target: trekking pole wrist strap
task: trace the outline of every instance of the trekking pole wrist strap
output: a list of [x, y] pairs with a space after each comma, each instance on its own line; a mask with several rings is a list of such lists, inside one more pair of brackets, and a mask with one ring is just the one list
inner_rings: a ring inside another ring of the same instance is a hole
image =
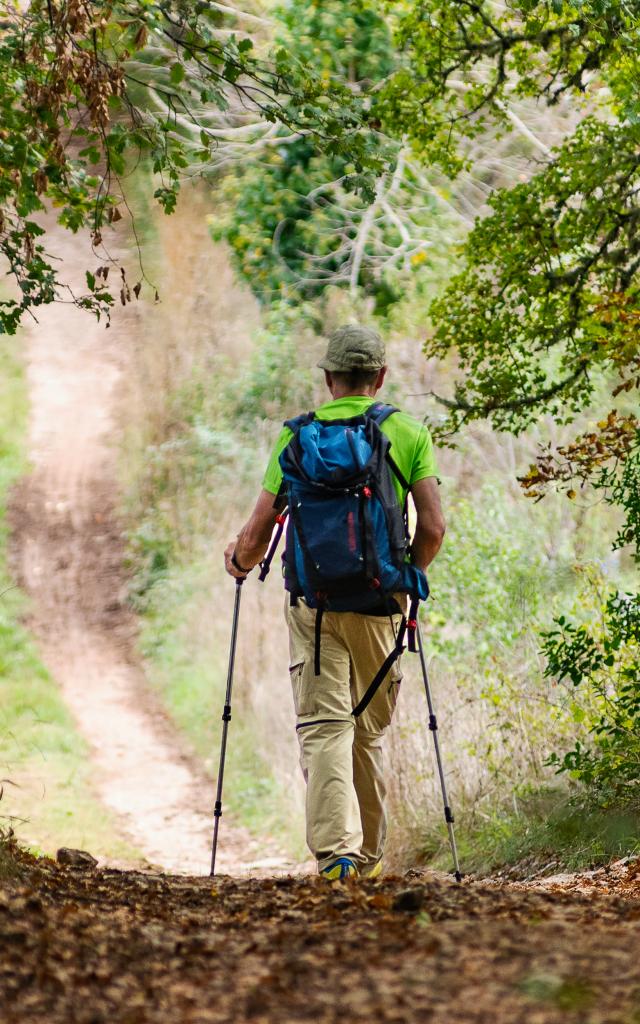
[[231, 556], [230, 562], [237, 571], [247, 575], [251, 570], [244, 567], [239, 563], [236, 557], [235, 550]]

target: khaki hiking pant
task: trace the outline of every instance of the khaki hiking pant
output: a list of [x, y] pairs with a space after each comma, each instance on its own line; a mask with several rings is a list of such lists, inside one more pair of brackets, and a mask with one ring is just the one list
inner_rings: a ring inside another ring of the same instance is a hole
[[[306, 793], [307, 843], [321, 870], [342, 855], [353, 859], [361, 873], [368, 873], [382, 856], [386, 836], [385, 789], [383, 774], [382, 736], [393, 716], [402, 676], [397, 660], [365, 711], [356, 720], [351, 714], [394, 645], [401, 614], [393, 615], [393, 628], [389, 617], [368, 616], [350, 612], [324, 612], [321, 624], [320, 653], [320, 674], [316, 676], [314, 670], [316, 612], [300, 600], [296, 606], [286, 605], [290, 642], [290, 671], [297, 722], [301, 766], [307, 786]], [[400, 608], [406, 603], [406, 595], [395, 595]]]

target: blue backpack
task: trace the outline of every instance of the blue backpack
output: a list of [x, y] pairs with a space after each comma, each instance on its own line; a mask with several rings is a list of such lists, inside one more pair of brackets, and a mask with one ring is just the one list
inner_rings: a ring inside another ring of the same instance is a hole
[[[426, 599], [429, 591], [425, 574], [407, 560], [409, 539], [406, 512], [400, 505], [393, 481], [394, 475], [408, 491], [408, 486], [390, 454], [391, 443], [379, 426], [398, 409], [376, 402], [363, 414], [349, 419], [322, 421], [311, 411], [285, 423], [294, 433], [279, 459], [283, 474], [282, 492], [286, 494], [289, 518], [283, 562], [285, 586], [294, 604], [302, 596], [309, 607], [317, 609], [315, 667], [316, 675], [320, 670], [320, 628], [323, 611], [353, 611], [365, 613], [386, 605], [392, 612], [391, 595], [403, 591], [413, 598], [408, 621], [404, 617], [393, 649], [354, 714], [361, 713], [403, 648], [404, 634], [409, 627], [410, 648], [414, 649], [414, 634], [418, 600]], [[287, 516], [279, 515], [277, 534], [261, 570], [261, 579], [265, 578]]]

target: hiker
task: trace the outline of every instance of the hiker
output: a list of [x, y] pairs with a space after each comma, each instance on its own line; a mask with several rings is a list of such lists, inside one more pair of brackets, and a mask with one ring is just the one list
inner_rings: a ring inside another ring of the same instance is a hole
[[[376, 331], [357, 324], [334, 330], [320, 364], [332, 399], [311, 413], [286, 423], [269, 460], [260, 494], [251, 517], [225, 552], [225, 569], [236, 578], [246, 576], [265, 556], [274, 528], [288, 499], [290, 513], [284, 564], [290, 651], [290, 669], [301, 761], [306, 784], [307, 841], [321, 874], [330, 880], [381, 874], [386, 829], [382, 736], [392, 718], [402, 677], [398, 659], [406, 629], [409, 595], [416, 617], [417, 599], [428, 595], [424, 572], [440, 548], [445, 531], [431, 438], [427, 429], [409, 415], [374, 401], [387, 373], [384, 344]], [[359, 468], [367, 456], [367, 478], [349, 478], [354, 485], [331, 491], [345, 459]], [[409, 490], [418, 516], [410, 549], [402, 513]], [[341, 563], [325, 571], [319, 590], [312, 575], [333, 557]], [[372, 549], [385, 574], [369, 567]], [[353, 558], [361, 566], [349, 577], [344, 576]], [[400, 551], [400, 560], [393, 561], [393, 551]]]

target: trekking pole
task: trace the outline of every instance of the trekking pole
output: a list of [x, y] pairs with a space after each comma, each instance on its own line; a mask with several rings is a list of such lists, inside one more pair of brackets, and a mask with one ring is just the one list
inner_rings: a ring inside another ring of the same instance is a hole
[[460, 883], [462, 879], [459, 863], [454, 830], [454, 816], [449, 805], [443, 766], [438, 737], [438, 726], [433, 704], [426, 663], [421, 632], [418, 624], [416, 630], [418, 641], [418, 648], [423, 676], [429, 715], [429, 728], [433, 736], [436, 757], [444, 805], [444, 814], [449, 836], [449, 840], [453, 857], [455, 880]]
[[216, 798], [214, 809], [214, 825], [210, 876], [214, 877], [220, 817], [222, 813], [222, 792], [227, 740], [228, 726], [231, 719], [231, 700], [235, 654], [240, 606], [241, 588], [245, 577], [236, 577], [236, 584], [229, 659], [225, 701], [222, 717], [223, 724]]

